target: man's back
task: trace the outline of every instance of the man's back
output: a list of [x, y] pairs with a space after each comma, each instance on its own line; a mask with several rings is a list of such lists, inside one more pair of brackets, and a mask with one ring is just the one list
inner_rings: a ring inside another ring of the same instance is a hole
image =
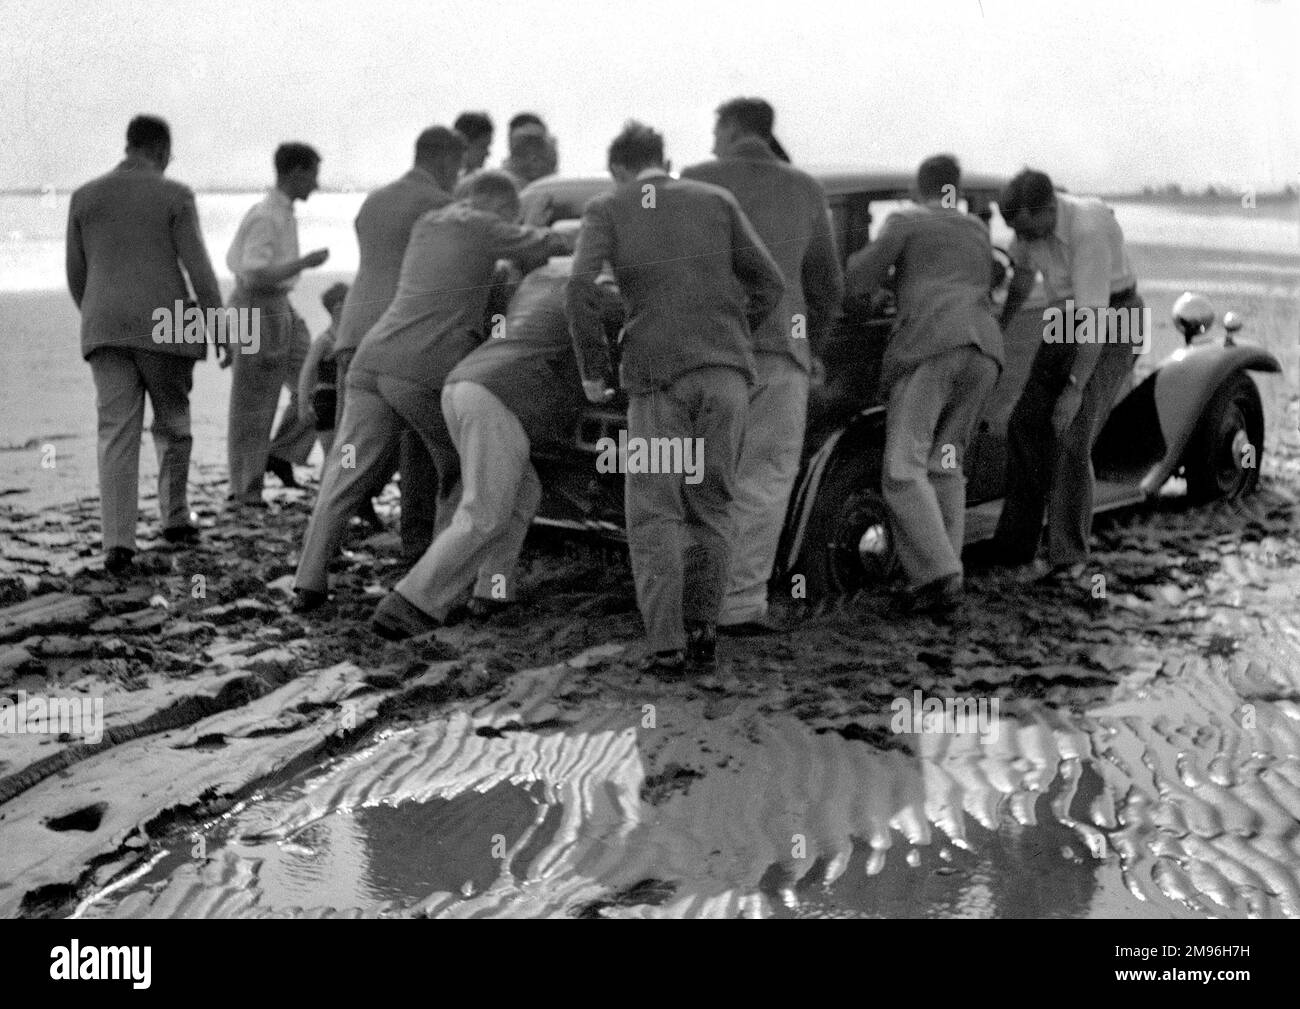
[[[734, 367], [752, 379], [754, 364], [747, 315], [765, 318], [780, 300], [780, 272], [729, 192], [711, 185], [656, 173], [592, 199], [586, 210], [575, 273], [594, 274], [600, 259], [608, 258], [618, 279], [620, 291], [629, 310], [622, 358], [623, 384], [632, 394], [665, 387], [685, 372], [702, 366]], [[747, 304], [746, 282], [758, 306]]]
[[994, 318], [990, 292], [993, 260], [989, 233], [981, 221], [956, 209], [919, 205], [891, 214], [877, 239], [850, 260], [850, 275], [856, 280], [865, 276], [871, 280], [866, 286], [873, 287], [883, 281], [889, 266], [895, 266], [898, 309], [897, 332], [887, 349], [883, 380], [886, 384], [909, 364], [947, 349], [973, 343], [1001, 364], [1003, 357], [1001, 333]]
[[358, 270], [343, 309], [336, 346], [337, 350], [355, 350], [369, 330], [386, 311], [397, 289], [403, 259], [414, 223], [425, 214], [450, 204], [453, 198], [438, 186], [431, 174], [415, 167], [399, 179], [372, 192], [362, 204], [355, 222], [359, 248]]
[[191, 298], [181, 266], [184, 261], [201, 307], [221, 307], [219, 289], [201, 237], [193, 192], [183, 185], [129, 162], [75, 190], [70, 203], [67, 248], [69, 285], [82, 313], [81, 341], [83, 357], [98, 347], [108, 346], [168, 352], [201, 359], [206, 354], [206, 343], [156, 344], [153, 339], [155, 309], [172, 310], [175, 301]]
[[[736, 145], [733, 156], [685, 168], [681, 177], [719, 185], [733, 194], [780, 268], [786, 282], [781, 304], [754, 333], [757, 351], [790, 355], [805, 369], [809, 366], [809, 338], [820, 338], [823, 329], [833, 322], [843, 296], [843, 279], [825, 196], [819, 184], [808, 174], [777, 159], [766, 142], [756, 139]], [[805, 316], [805, 338], [793, 339], [795, 315]]]
[[510, 302], [502, 336], [492, 336], [460, 362], [448, 377], [448, 382], [472, 381], [489, 389], [518, 416], [533, 445], [565, 437], [584, 402], [576, 362], [571, 348], [565, 302], [565, 286], [571, 274], [572, 257], [557, 257], [527, 275]]
[[413, 226], [392, 302], [363, 339], [352, 366], [391, 374], [437, 388], [442, 385], [446, 372], [482, 339], [481, 328], [496, 260], [521, 252], [543, 253], [548, 233], [508, 224], [493, 214], [462, 202], [424, 214]]

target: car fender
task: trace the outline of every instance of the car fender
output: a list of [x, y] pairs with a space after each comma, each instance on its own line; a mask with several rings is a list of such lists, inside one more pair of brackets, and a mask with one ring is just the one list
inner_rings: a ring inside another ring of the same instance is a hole
[[800, 552], [805, 531], [823, 479], [830, 469], [839, 459], [859, 453], [873, 440], [883, 440], [885, 427], [885, 407], [873, 406], [863, 410], [827, 436], [802, 467], [787, 515], [783, 537], [783, 547], [778, 554], [782, 561], [777, 574], [790, 569]]
[[1177, 468], [1205, 407], [1220, 385], [1235, 372], [1243, 370], [1273, 373], [1281, 372], [1280, 362], [1271, 354], [1253, 345], [1235, 345], [1208, 344], [1181, 348], [1162, 361], [1156, 371], [1154, 398], [1156, 414], [1166, 447], [1165, 457], [1142, 479], [1141, 489], [1146, 495], [1154, 494]]

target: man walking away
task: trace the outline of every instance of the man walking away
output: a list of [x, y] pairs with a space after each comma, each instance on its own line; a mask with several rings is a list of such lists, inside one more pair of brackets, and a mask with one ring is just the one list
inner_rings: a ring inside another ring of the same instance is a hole
[[192, 442], [189, 403], [194, 363], [206, 357], [206, 341], [184, 342], [182, 319], [172, 319], [173, 343], [154, 340], [157, 312], [174, 313], [176, 304], [192, 300], [206, 320], [221, 309], [221, 294], [202, 238], [194, 195], [185, 185], [164, 178], [171, 151], [170, 129], [161, 118], [144, 115], [135, 117], [127, 128], [125, 158], [115, 169], [79, 188], [71, 197], [66, 240], [66, 274], [70, 293], [81, 313], [81, 350], [94, 375], [98, 421], [97, 457], [106, 571], [117, 576], [130, 569], [135, 551], [140, 443], [146, 394], [153, 412], [152, 434], [159, 462], [158, 497], [164, 539], [173, 543], [196, 543], [199, 531], [191, 523], [186, 489]]
[[[467, 147], [463, 136], [438, 125], [424, 130], [415, 141], [413, 166], [403, 176], [367, 195], [354, 221], [359, 251], [358, 271], [343, 308], [335, 349], [336, 377], [336, 431], [341, 423], [346, 400], [347, 374], [361, 341], [389, 307], [397, 290], [402, 264], [414, 223], [429, 212], [448, 206]], [[380, 493], [396, 468], [401, 472], [401, 533], [403, 556], [410, 562], [419, 557], [432, 540], [438, 519], [435, 510], [437, 487], [435, 469], [418, 434], [404, 425], [386, 450], [385, 462], [366, 502]], [[363, 502], [360, 509], [372, 517], [373, 506]]]
[[227, 264], [237, 279], [229, 307], [257, 314], [261, 341], [255, 353], [233, 353], [228, 438], [230, 501], [239, 506], [266, 507], [261, 495], [269, 454], [269, 439], [282, 386], [296, 389], [298, 373], [293, 368], [293, 343], [306, 335], [305, 327], [287, 298], [301, 271], [322, 265], [329, 256], [324, 248], [300, 257], [293, 202], [307, 199], [318, 187], [319, 153], [304, 143], [284, 143], [277, 148], [274, 158], [276, 184], [243, 218], [228, 253]]
[[514, 223], [519, 199], [510, 178], [499, 172], [479, 172], [467, 182], [466, 199], [423, 216], [413, 228], [393, 303], [363, 340], [348, 373], [348, 388], [342, 422], [326, 465], [320, 495], [307, 530], [295, 580], [298, 610], [313, 610], [326, 600], [326, 569], [341, 540], [347, 522], [373, 485], [385, 463], [384, 449], [403, 423], [418, 433], [436, 466], [440, 515], [451, 516], [460, 465], [439, 404], [446, 374], [482, 340], [481, 327], [488, 283], [498, 258], [520, 259], [531, 267], [569, 249], [569, 241], [547, 230], [526, 228]]
[[[1003, 193], [999, 211], [1017, 235], [1009, 250], [1016, 267], [1001, 320], [1005, 330], [1031, 292], [1036, 274], [1041, 273], [1049, 304], [1071, 299], [1077, 315], [1092, 317], [1094, 340], [1088, 343], [1048, 342], [1046, 317], [1043, 342], [1036, 352], [1027, 381], [1008, 423], [1006, 496], [994, 541], [994, 551], [1007, 565], [1024, 565], [1021, 576], [1030, 580], [1056, 574], [1077, 582], [1084, 577], [1089, 548], [1094, 488], [1091, 452], [1109, 411], [1137, 361], [1133, 346], [1150, 337], [1142, 331], [1144, 303], [1137, 293], [1136, 279], [1120, 227], [1111, 208], [1098, 199], [1056, 193], [1048, 175], [1027, 168], [1011, 179]], [[1107, 330], [1112, 316], [1121, 312], [1131, 321], [1123, 343]], [[1035, 559], [1047, 511], [1047, 562]]]
[[951, 155], [936, 155], [922, 162], [916, 178], [916, 205], [891, 215], [876, 240], [850, 258], [847, 274], [849, 294], [868, 297], [884, 285], [891, 267], [895, 270], [899, 318], [884, 355], [881, 384], [887, 395], [886, 438], [882, 490], [890, 511], [900, 559], [909, 581], [908, 606], [916, 612], [951, 612], [962, 597], [965, 497], [964, 452], [980, 412], [996, 382], [1003, 361], [1002, 336], [993, 313], [990, 290], [994, 259], [988, 230], [982, 222], [958, 209], [961, 170]]
[[714, 132], [714, 160], [683, 170], [682, 177], [719, 185], [732, 193], [782, 271], [786, 288], [780, 305], [754, 333], [758, 387], [750, 401], [740, 455], [736, 468], [733, 510], [735, 525], [729, 574], [717, 630], [722, 634], [747, 635], [767, 633], [777, 628], [767, 620], [767, 590], [790, 495], [800, 467], [813, 352], [835, 323], [843, 296], [843, 280], [825, 193], [811, 176], [778, 159], [772, 148], [773, 109], [765, 100], [740, 97], [719, 107]]
[[684, 470], [687, 452], [696, 452], [693, 472], [646, 472], [628, 465], [625, 484], [627, 529], [636, 588], [650, 649], [644, 668], [663, 673], [681, 672], [687, 664], [710, 669], [715, 661], [715, 631], [728, 567], [734, 475], [755, 370], [752, 333], [778, 307], [784, 289], [780, 271], [733, 196], [719, 187], [667, 175], [661, 135], [633, 121], [609, 145], [609, 169], [617, 184], [614, 191], [595, 197], [585, 209], [568, 293], [572, 333], [586, 394], [593, 404], [613, 396], [610, 357], [600, 314], [596, 277], [606, 262], [611, 265], [628, 312], [621, 365], [621, 383], [629, 395], [628, 444], [680, 446]]

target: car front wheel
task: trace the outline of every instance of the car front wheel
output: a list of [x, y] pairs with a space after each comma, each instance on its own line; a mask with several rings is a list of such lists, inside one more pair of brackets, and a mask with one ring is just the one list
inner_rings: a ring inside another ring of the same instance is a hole
[[1221, 498], [1235, 498], [1253, 491], [1258, 483], [1264, 435], [1264, 417], [1258, 390], [1247, 373], [1238, 372], [1221, 384], [1205, 408], [1183, 458], [1189, 496], [1193, 501], [1205, 502]]
[[808, 598], [813, 601], [885, 584], [897, 571], [898, 561], [894, 535], [886, 505], [879, 491], [880, 454], [878, 449], [858, 456], [840, 459], [833, 462], [817, 493], [794, 570], [806, 576]]

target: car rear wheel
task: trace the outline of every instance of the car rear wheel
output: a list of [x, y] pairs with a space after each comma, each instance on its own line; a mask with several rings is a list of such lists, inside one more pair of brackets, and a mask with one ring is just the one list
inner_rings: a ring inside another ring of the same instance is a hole
[[1220, 385], [1207, 405], [1184, 455], [1184, 467], [1189, 496], [1193, 501], [1204, 502], [1222, 498], [1235, 498], [1254, 491], [1258, 481], [1264, 434], [1263, 410], [1257, 388], [1247, 373], [1238, 372]]
[[881, 464], [880, 449], [857, 456], [835, 461], [820, 486], [809, 519], [795, 569], [806, 576], [808, 598], [813, 601], [884, 584], [897, 572], [898, 562], [894, 535], [887, 508], [878, 488]]

